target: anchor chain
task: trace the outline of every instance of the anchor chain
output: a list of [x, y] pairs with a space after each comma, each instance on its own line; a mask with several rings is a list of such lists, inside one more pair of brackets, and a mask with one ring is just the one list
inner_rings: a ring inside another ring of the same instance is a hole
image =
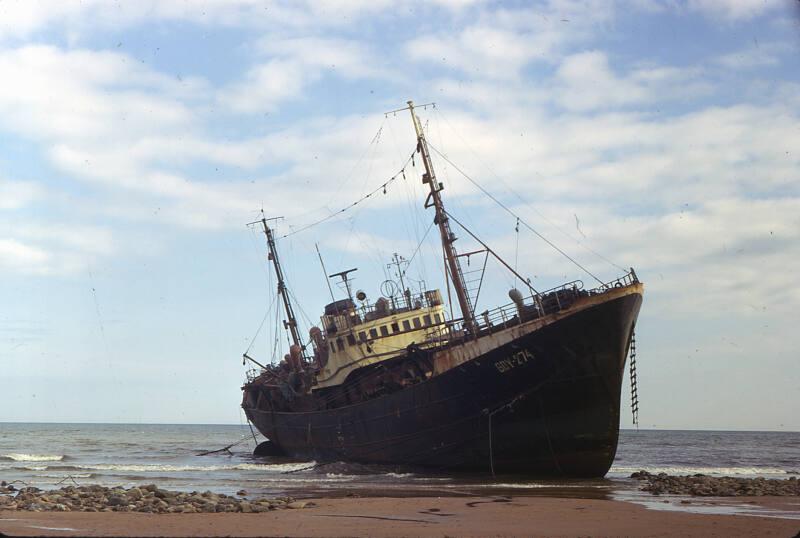
[[638, 428], [639, 423], [638, 418], [639, 405], [638, 396], [637, 376], [636, 357], [636, 350], [635, 327], [631, 334], [631, 339], [629, 351], [629, 370], [631, 394], [631, 407], [633, 424]]

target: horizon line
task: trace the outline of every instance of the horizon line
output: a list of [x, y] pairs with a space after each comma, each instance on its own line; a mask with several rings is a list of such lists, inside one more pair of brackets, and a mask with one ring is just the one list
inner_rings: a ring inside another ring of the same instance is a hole
[[[188, 422], [121, 422], [79, 421], [56, 422], [50, 421], [24, 421], [0, 420], [0, 424], [29, 424], [52, 425], [92, 425], [147, 426], [238, 426], [245, 427], [248, 423], [210, 423]], [[700, 428], [652, 427], [648, 428], [620, 427], [619, 431], [686, 431], [709, 432], [723, 432], [728, 433], [732, 432], [749, 433], [800, 433], [800, 430], [787, 429], [783, 430], [765, 429], [730, 429]]]

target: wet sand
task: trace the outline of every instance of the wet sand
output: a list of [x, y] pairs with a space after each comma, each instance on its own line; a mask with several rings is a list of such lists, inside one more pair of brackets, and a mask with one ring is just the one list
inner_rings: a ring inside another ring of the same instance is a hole
[[775, 517], [740, 515], [688, 513], [684, 511], [654, 510], [630, 502], [610, 500], [536, 497], [410, 497], [406, 498], [357, 498], [315, 499], [317, 506], [309, 509], [272, 511], [258, 514], [227, 513], [211, 514], [168, 514], [0, 511], [0, 532], [13, 536], [306, 536], [314, 537], [369, 536], [473, 537], [498, 536], [762, 536], [791, 537], [800, 533], [800, 508], [791, 500], [769, 497], [726, 499], [725, 504], [739, 503], [773, 509]]

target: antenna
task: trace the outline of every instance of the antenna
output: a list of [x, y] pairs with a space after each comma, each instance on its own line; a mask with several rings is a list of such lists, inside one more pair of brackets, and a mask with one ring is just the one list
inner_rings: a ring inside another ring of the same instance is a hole
[[329, 279], [330, 278], [340, 277], [344, 284], [347, 292], [348, 298], [352, 301], [353, 298], [350, 285], [349, 280], [347, 275], [350, 273], [358, 270], [357, 268], [353, 268], [347, 270], [336, 273], [329, 275]]
[[387, 264], [387, 268], [394, 266], [396, 267], [397, 275], [400, 281], [401, 288], [401, 292], [406, 300], [406, 307], [411, 308], [410, 302], [406, 294], [406, 287], [403, 278], [405, 271], [402, 269], [401, 264], [405, 263], [407, 266], [409, 262], [403, 257], [397, 253], [393, 253], [393, 263]]

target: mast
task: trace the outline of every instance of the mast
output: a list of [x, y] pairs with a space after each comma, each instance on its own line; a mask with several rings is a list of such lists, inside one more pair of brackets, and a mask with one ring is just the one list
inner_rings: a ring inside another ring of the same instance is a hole
[[453, 244], [457, 238], [450, 229], [448, 216], [445, 211], [439, 192], [443, 189], [443, 185], [436, 180], [426, 140], [420, 121], [414, 111], [413, 101], [408, 101], [407, 104], [413, 120], [418, 142], [417, 150], [422, 156], [425, 172], [423, 176], [423, 183], [429, 184], [430, 192], [425, 203], [426, 208], [433, 206], [435, 210], [435, 222], [439, 228], [443, 249], [450, 275], [456, 294], [462, 315], [465, 329], [468, 333], [475, 334], [475, 326], [471, 303], [466, 288], [463, 275], [455, 248]]
[[262, 218], [261, 220], [267, 240], [269, 252], [268, 258], [272, 261], [276, 273], [278, 284], [278, 292], [282, 299], [287, 318], [284, 322], [284, 328], [289, 330], [293, 344], [299, 346], [303, 360], [307, 360], [305, 348], [300, 337], [296, 319], [285, 283], [275, 243], [272, 229], [268, 226], [266, 218]]

